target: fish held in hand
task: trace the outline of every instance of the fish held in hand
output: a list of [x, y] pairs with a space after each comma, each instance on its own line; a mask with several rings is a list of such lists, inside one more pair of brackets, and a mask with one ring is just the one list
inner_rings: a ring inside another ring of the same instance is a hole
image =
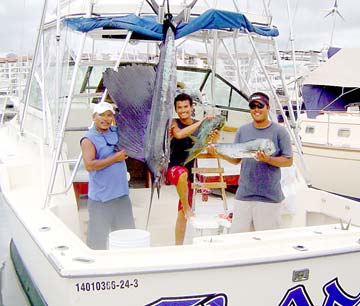
[[272, 140], [263, 138], [259, 138], [247, 142], [241, 143], [218, 143], [213, 145], [218, 153], [222, 155], [227, 156], [231, 158], [254, 158], [257, 151], [263, 151], [267, 155], [272, 155], [276, 150], [275, 146]]
[[210, 137], [210, 133], [215, 130], [219, 130], [218, 131], [222, 130], [225, 125], [226, 121], [225, 117], [224, 117], [220, 115], [216, 115], [215, 118], [211, 119], [212, 120], [206, 119], [208, 120], [203, 121], [199, 128], [198, 133], [196, 137], [192, 137], [194, 143], [193, 147], [189, 150], [189, 154], [187, 159], [185, 160], [184, 164], [186, 164], [195, 158], [206, 148], [209, 143], [211, 139]]

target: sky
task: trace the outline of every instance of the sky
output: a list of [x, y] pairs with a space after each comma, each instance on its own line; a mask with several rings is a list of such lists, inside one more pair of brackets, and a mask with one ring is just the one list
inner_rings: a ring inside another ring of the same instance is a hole
[[[37, 32], [39, 25], [44, 0], [0, 0], [0, 56], [4, 56], [9, 53], [14, 53], [20, 55], [28, 55], [32, 54], [35, 47]], [[333, 22], [333, 16], [324, 17], [334, 5], [335, 0], [288, 0], [291, 10], [294, 44], [297, 50], [320, 50], [330, 44]], [[339, 11], [345, 20], [337, 16], [333, 36], [333, 46], [340, 47], [360, 47], [360, 28], [359, 15], [360, 11], [359, 0], [338, 0], [338, 7]], [[272, 0], [271, 5], [273, 17], [273, 24], [279, 28], [280, 35], [278, 39], [279, 50], [290, 50], [289, 31], [289, 21], [287, 9], [287, 0]], [[249, 9], [255, 0], [239, 0], [243, 8]], [[220, 0], [217, 2], [226, 8], [231, 2], [231, 0]]]

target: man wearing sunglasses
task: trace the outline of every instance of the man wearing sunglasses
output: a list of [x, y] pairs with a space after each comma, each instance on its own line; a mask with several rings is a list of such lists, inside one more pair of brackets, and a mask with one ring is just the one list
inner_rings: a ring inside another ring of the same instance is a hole
[[127, 169], [125, 161], [127, 157], [125, 150], [119, 150], [117, 146], [118, 138], [117, 127], [112, 126], [115, 112], [113, 107], [110, 103], [104, 102], [100, 102], [94, 107], [93, 116], [93, 126], [88, 130], [80, 141], [85, 168], [89, 173], [88, 207], [89, 217], [87, 240], [88, 246], [93, 249], [106, 249], [108, 236], [111, 231], [123, 229], [135, 228], [132, 206], [129, 196], [129, 190], [127, 178]]
[[[270, 121], [269, 116], [270, 105], [269, 104], [269, 97], [264, 93], [260, 92], [256, 92], [248, 97], [250, 113], [253, 121], [240, 127], [237, 132], [235, 138], [235, 143], [242, 143], [261, 138], [266, 138], [272, 140], [275, 145], [276, 149], [275, 153], [270, 156], [261, 151], [256, 152], [255, 158], [242, 158], [244, 159], [231, 158], [218, 154], [222, 158], [234, 164], [241, 163], [240, 177], [238, 187], [235, 196], [234, 208], [232, 224], [230, 231], [231, 233], [252, 231], [252, 229], [261, 230], [275, 229], [281, 227], [281, 203], [284, 198], [280, 183], [281, 177], [280, 167], [288, 167], [292, 165], [293, 161], [293, 156], [291, 143], [289, 134], [285, 128], [274, 122]], [[215, 151], [209, 153], [217, 154]]]

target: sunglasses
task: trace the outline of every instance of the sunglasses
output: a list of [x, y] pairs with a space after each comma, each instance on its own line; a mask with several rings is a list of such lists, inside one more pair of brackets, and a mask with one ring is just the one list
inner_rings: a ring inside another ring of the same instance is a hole
[[264, 104], [260, 103], [250, 103], [249, 106], [250, 109], [253, 110], [256, 108], [261, 109], [262, 109], [266, 106]]

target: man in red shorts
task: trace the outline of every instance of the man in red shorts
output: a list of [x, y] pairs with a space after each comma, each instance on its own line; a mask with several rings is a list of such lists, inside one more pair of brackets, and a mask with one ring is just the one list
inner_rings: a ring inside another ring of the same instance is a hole
[[[210, 120], [214, 118], [214, 115], [208, 115], [200, 120], [193, 119], [191, 115], [193, 110], [193, 102], [191, 96], [185, 93], [181, 93], [175, 97], [174, 104], [176, 112], [179, 118], [173, 119], [171, 126], [171, 133], [172, 137], [171, 142], [171, 152], [167, 175], [167, 181], [176, 186], [177, 192], [179, 196], [178, 212], [175, 230], [175, 241], [177, 245], [183, 244], [185, 233], [187, 220], [194, 215], [191, 209], [192, 200], [191, 177], [191, 170], [194, 164], [194, 159], [185, 165], [184, 162], [188, 156], [188, 150], [193, 147], [193, 142], [189, 136], [196, 136], [196, 135], [201, 124], [204, 120]], [[218, 136], [218, 132], [212, 132], [211, 139], [215, 140]]]

